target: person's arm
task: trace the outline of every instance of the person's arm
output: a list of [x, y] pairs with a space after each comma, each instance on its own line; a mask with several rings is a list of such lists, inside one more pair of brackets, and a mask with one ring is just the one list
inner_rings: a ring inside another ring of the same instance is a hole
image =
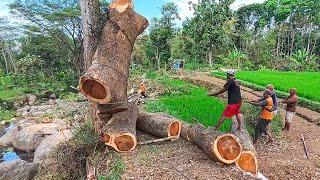
[[216, 96], [220, 94], [224, 93], [228, 90], [230, 86], [230, 82], [228, 80], [225, 85], [224, 84], [223, 88], [218, 91], [217, 92], [208, 94], [208, 96]]
[[263, 100], [259, 102], [253, 102], [253, 101], [250, 103], [256, 106], [265, 106], [269, 103], [265, 100]]
[[223, 93], [227, 91], [227, 90], [224, 86], [222, 89], [217, 92], [213, 93], [209, 93], [208, 96], [216, 96]]
[[282, 103], [294, 103], [298, 100], [295, 98], [288, 98], [290, 99], [286, 99], [282, 100]]

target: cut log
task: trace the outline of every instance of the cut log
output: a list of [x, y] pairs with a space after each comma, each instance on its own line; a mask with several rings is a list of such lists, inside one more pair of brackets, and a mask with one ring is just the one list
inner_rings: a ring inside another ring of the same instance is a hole
[[140, 113], [137, 122], [137, 129], [148, 134], [163, 138], [166, 137], [176, 137], [171, 140], [177, 139], [180, 137], [181, 127], [181, 122], [175, 118], [161, 113], [153, 113], [155, 114], [149, 113]]
[[137, 106], [135, 105], [129, 105], [129, 106], [128, 110], [114, 114], [109, 122], [103, 128], [103, 140], [106, 145], [111, 147], [115, 149], [116, 151], [121, 152], [127, 152], [131, 151], [135, 148], [137, 144], [136, 133], [136, 123], [138, 116], [139, 110]]
[[144, 31], [148, 24], [148, 21], [143, 17], [132, 10], [133, 4], [131, 0], [114, 0], [109, 7], [110, 12], [109, 19], [106, 23], [102, 31], [100, 39], [93, 60], [92, 64], [85, 74], [85, 75], [80, 78], [79, 87], [80, 91], [90, 100], [98, 103], [98, 108], [101, 113], [115, 113], [127, 110], [128, 108], [127, 95], [127, 86], [131, 56], [136, 37]]
[[[236, 131], [235, 130], [234, 135], [238, 137], [242, 146], [243, 150], [239, 159], [235, 162], [237, 167], [244, 172], [248, 172], [252, 174], [253, 176], [257, 176], [258, 174], [258, 164], [256, 152], [254, 145], [253, 145], [251, 137], [246, 128], [243, 128], [242, 131]], [[241, 116], [242, 118], [240, 119], [244, 120], [244, 118], [242, 114]]]
[[194, 125], [183, 123], [182, 130], [181, 134], [183, 138], [198, 145], [199, 147], [203, 149], [206, 154], [213, 160], [227, 164], [231, 164], [238, 160], [240, 156], [242, 151], [242, 147], [237, 137], [232, 134], [224, 134], [211, 128], [207, 129], [202, 125], [198, 124]]

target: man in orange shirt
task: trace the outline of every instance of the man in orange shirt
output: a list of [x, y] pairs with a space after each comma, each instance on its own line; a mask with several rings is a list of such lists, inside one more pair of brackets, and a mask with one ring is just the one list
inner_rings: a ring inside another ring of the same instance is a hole
[[253, 101], [250, 103], [257, 106], [261, 106], [262, 110], [261, 109], [260, 117], [257, 124], [255, 130], [255, 134], [254, 143], [255, 145], [257, 141], [260, 136], [261, 136], [262, 132], [264, 132], [268, 135], [269, 139], [269, 143], [270, 142], [274, 141], [270, 133], [267, 129], [267, 127], [272, 120], [274, 116], [273, 112], [273, 101], [271, 97], [272, 96], [272, 92], [268, 89], [267, 88], [264, 92], [263, 97], [264, 95], [264, 100], [263, 100], [259, 102]]

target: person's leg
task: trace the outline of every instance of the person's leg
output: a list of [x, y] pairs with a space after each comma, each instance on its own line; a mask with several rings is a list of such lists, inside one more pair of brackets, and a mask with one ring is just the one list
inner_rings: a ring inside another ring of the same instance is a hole
[[262, 119], [259, 118], [258, 122], [255, 129], [255, 136], [253, 144], [256, 144], [258, 139], [261, 135], [262, 131]]
[[223, 115], [222, 114], [218, 121], [215, 127], [215, 129], [217, 129], [218, 130], [221, 125], [224, 121], [226, 117]]
[[285, 118], [285, 125], [283, 129], [281, 130], [288, 130], [288, 121], [289, 113], [290, 112], [286, 111]]
[[295, 114], [295, 112], [288, 112], [287, 125], [287, 131], [289, 131], [291, 126], [292, 121]]
[[[265, 132], [265, 133], [268, 137], [269, 138], [269, 142], [273, 142], [273, 138], [270, 131], [270, 127], [269, 130], [267, 127], [264, 132]], [[270, 125], [267, 125], [268, 128]], [[270, 124], [270, 123], [269, 122], [269, 124]]]
[[236, 115], [237, 123], [238, 121], [238, 126], [237, 130], [240, 131], [241, 131], [242, 124], [242, 120], [241, 115], [240, 113]]

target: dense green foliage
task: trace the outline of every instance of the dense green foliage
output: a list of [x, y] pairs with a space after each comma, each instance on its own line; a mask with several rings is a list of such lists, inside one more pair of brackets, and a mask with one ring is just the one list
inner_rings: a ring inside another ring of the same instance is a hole
[[[161, 77], [156, 77], [161, 84], [167, 88], [166, 93], [162, 97], [155, 101], [148, 102], [147, 106], [147, 110], [154, 112], [165, 112], [187, 122], [193, 123], [198, 122], [207, 126], [214, 126], [224, 109], [225, 103], [216, 98], [208, 97], [207, 94], [207, 90], [179, 80], [173, 80], [163, 76]], [[231, 127], [231, 120], [227, 120], [221, 125], [220, 130], [225, 131], [229, 131]]]
[[[193, 16], [184, 21], [182, 28], [172, 28], [172, 24], [167, 26], [159, 21], [151, 21], [150, 34], [142, 37], [145, 41], [137, 41], [136, 50], [140, 51], [140, 56], [136, 58], [137, 62], [148, 62], [139, 65], [148, 64], [148, 67], [157, 67], [157, 64], [163, 67], [174, 59], [184, 59], [187, 64], [193, 64], [193, 67], [220, 67], [216, 64], [222, 65], [227, 68], [232, 68], [248, 70], [267, 69], [306, 71], [310, 71], [319, 70], [320, 64], [320, 48], [319, 44], [320, 38], [319, 34], [320, 30], [320, 16], [318, 10], [320, 6], [319, 0], [267, 0], [263, 3], [243, 6], [236, 10], [229, 9], [234, 0], [224, 0], [220, 1], [210, 0], [202, 0], [195, 4], [189, 3], [190, 8], [194, 10]], [[162, 9], [162, 18], [166, 18], [165, 14], [169, 14], [174, 17], [175, 11], [166, 7], [173, 7], [172, 3], [165, 5]], [[161, 61], [159, 64], [157, 60]]]
[[[238, 79], [263, 86], [265, 86], [272, 83], [275, 87], [275, 89], [284, 92], [288, 92], [290, 88], [296, 88], [299, 96], [312, 100], [320, 102], [320, 81], [319, 76], [320, 78], [320, 73], [316, 72], [290, 72], [268, 71], [241, 71], [237, 73], [237, 79]], [[218, 72], [216, 73], [224, 76], [224, 73]]]

